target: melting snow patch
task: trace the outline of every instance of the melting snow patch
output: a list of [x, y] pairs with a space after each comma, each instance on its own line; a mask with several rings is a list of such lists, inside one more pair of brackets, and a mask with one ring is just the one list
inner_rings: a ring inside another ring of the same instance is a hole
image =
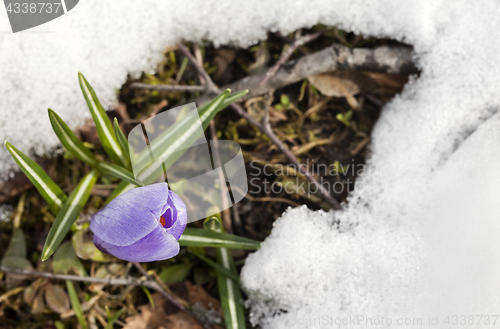
[[[499, 29], [500, 4], [490, 1], [474, 2], [452, 1], [416, 2], [380, 1], [362, 9], [351, 2], [338, 14], [351, 22], [352, 29], [365, 33], [396, 37], [414, 44], [422, 71], [421, 76], [408, 84], [402, 93], [386, 106], [372, 136], [371, 155], [367, 163], [373, 168], [360, 180], [344, 211], [326, 214], [313, 212], [300, 208], [289, 211], [278, 221], [260, 250], [248, 258], [242, 273], [243, 282], [249, 294], [253, 322], [261, 324], [265, 328], [323, 328], [340, 327], [367, 328], [411, 327], [460, 327], [464, 315], [470, 325], [486, 328], [486, 316], [493, 319], [499, 304], [500, 251], [499, 182], [500, 147], [498, 110], [500, 85], [498, 54], [500, 44], [492, 38], [492, 31]], [[500, 327], [500, 321], [490, 321], [489, 327]], [[365, 22], [356, 18], [370, 16]], [[459, 316], [457, 321], [446, 315]]]

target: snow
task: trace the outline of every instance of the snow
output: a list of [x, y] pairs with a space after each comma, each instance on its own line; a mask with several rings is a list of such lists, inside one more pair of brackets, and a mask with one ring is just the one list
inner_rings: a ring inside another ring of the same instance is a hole
[[[414, 45], [422, 75], [410, 81], [402, 93], [386, 106], [372, 136], [370, 165], [373, 169], [361, 178], [344, 212], [333, 213], [313, 212], [303, 207], [286, 212], [258, 251], [248, 258], [242, 272], [242, 280], [250, 298], [251, 320], [267, 328], [309, 328], [334, 327], [337, 320], [360, 315], [359, 324], [347, 323], [343, 327], [372, 328], [392, 327], [379, 321], [382, 316], [410, 320], [422, 316], [423, 327], [428, 326], [429, 319], [439, 315], [439, 324], [432, 327], [446, 328], [445, 315], [494, 315], [499, 301], [499, 268], [498, 223], [499, 204], [495, 197], [500, 195], [498, 114], [500, 83], [500, 44], [495, 36], [500, 27], [500, 3], [492, 0], [466, 1], [462, 0], [414, 1], [383, 0], [281, 1], [251, 0], [247, 1], [201, 0], [187, 2], [152, 0], [111, 2], [86, 0], [62, 17], [22, 34], [0, 33], [0, 113], [0, 139], [7, 139], [23, 151], [47, 152], [58, 144], [45, 113], [49, 105], [75, 128], [89, 117], [77, 83], [77, 71], [83, 71], [107, 108], [115, 102], [115, 89], [120, 87], [128, 75], [153, 70], [161, 58], [164, 48], [181, 40], [211, 40], [218, 44], [247, 45], [265, 37], [267, 30], [289, 31], [321, 23], [368, 35], [397, 39]], [[0, 174], [14, 166], [5, 149], [0, 147]], [[0, 9], [0, 31], [9, 31], [6, 14]], [[482, 322], [477, 327], [495, 327]], [[420, 327], [414, 323], [404, 327]]]
[[289, 211], [278, 221], [259, 251], [248, 258], [242, 273], [243, 283], [250, 296], [251, 320], [267, 328], [288, 328], [294, 325], [300, 328], [326, 328], [335, 326], [335, 319], [348, 319], [352, 316], [362, 315], [360, 322], [349, 322], [344, 326], [357, 328], [392, 327], [381, 318], [399, 319], [411, 321], [409, 327], [422, 327], [411, 319], [422, 319], [423, 327], [429, 327], [429, 318], [439, 317], [438, 327], [447, 328], [446, 315], [493, 315], [499, 304], [500, 286], [497, 282], [500, 274], [499, 209], [500, 181], [497, 167], [500, 161], [498, 99], [500, 65], [497, 60], [500, 44], [491, 36], [500, 26], [497, 16], [500, 12], [498, 3], [487, 1], [471, 3], [460, 1], [444, 1], [420, 4], [395, 1], [379, 1], [363, 9], [350, 2], [348, 8], [339, 9], [340, 22], [350, 20], [352, 29], [363, 33], [396, 37], [414, 44], [422, 71], [421, 77], [411, 81], [400, 95], [387, 105], [372, 135], [371, 155], [367, 163], [374, 168], [361, 178], [357, 190], [350, 196], [346, 211], [328, 214], [311, 212], [303, 207]]

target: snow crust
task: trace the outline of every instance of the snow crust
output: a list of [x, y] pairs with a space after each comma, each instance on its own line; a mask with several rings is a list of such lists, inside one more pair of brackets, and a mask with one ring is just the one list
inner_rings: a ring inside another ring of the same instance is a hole
[[[360, 180], [356, 191], [351, 195], [345, 211], [327, 214], [300, 208], [288, 211], [278, 221], [259, 251], [248, 258], [241, 277], [251, 298], [248, 303], [252, 308], [252, 321], [266, 328], [332, 328], [345, 319], [341, 327], [368, 328], [403, 327], [398, 321], [404, 321], [404, 327], [463, 328], [449, 316], [492, 315], [500, 304], [499, 211], [500, 184], [498, 180], [499, 148], [498, 92], [500, 87], [498, 55], [500, 45], [491, 35], [500, 27], [498, 2], [435, 1], [429, 2], [374, 1], [364, 7], [352, 2], [335, 4], [339, 21], [359, 32], [394, 37], [414, 45], [422, 72], [420, 77], [411, 81], [400, 95], [387, 105], [372, 135], [371, 154], [368, 162], [372, 169]], [[487, 325], [476, 317], [474, 326], [483, 327], [500, 327], [499, 323]]]
[[[374, 319], [383, 316], [404, 319], [422, 316], [422, 326], [414, 323], [403, 327], [430, 327], [429, 317], [439, 316], [437, 328], [457, 327], [443, 322], [446, 315], [493, 315], [499, 304], [500, 289], [498, 208], [500, 144], [498, 110], [500, 99], [500, 44], [495, 36], [500, 27], [500, 3], [492, 0], [466, 1], [462, 0], [408, 1], [387, 0], [277, 1], [251, 0], [247, 1], [197, 0], [187, 2], [153, 0], [117, 2], [86, 0], [62, 17], [26, 32], [11, 35], [5, 12], [0, 9], [0, 140], [7, 139], [23, 151], [43, 154], [58, 144], [46, 115], [46, 108], [51, 107], [75, 129], [89, 116], [77, 84], [77, 71], [83, 71], [107, 108], [116, 101], [115, 92], [128, 76], [155, 69], [165, 48], [181, 40], [211, 40], [218, 44], [247, 45], [265, 37], [267, 30], [289, 31], [321, 23], [372, 36], [393, 38], [414, 45], [423, 74], [407, 85], [402, 93], [386, 106], [372, 136], [370, 164], [374, 169], [362, 177], [344, 212], [333, 213], [313, 212], [303, 207], [285, 212], [259, 251], [249, 257], [242, 273], [242, 280], [250, 298], [251, 320], [267, 328], [335, 328], [335, 319], [360, 315], [358, 324], [347, 323], [342, 327], [383, 328], [392, 326]], [[4, 147], [0, 149], [0, 173], [5, 174], [14, 164]], [[483, 322], [474, 326], [493, 328]]]

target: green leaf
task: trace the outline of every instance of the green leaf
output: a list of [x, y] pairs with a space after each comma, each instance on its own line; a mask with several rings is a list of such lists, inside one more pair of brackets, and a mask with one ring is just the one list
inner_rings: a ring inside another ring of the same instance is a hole
[[162, 269], [159, 276], [163, 282], [167, 284], [170, 283], [178, 282], [182, 281], [186, 278], [194, 264], [190, 263], [185, 264], [185, 263], [172, 265]]
[[20, 168], [27, 176], [36, 188], [40, 194], [47, 202], [52, 212], [56, 215], [62, 207], [64, 202], [67, 198], [66, 194], [61, 190], [58, 186], [45, 172], [41, 167], [7, 141], [5, 141], [5, 146], [12, 156]]
[[15, 228], [14, 227], [13, 232], [8, 248], [3, 257], [5, 258], [10, 257], [14, 257], [12, 256], [26, 258], [27, 256], [27, 252], [25, 239], [23, 231], [19, 228]]
[[93, 118], [94, 122], [96, 126], [98, 135], [103, 147], [107, 153], [113, 160], [115, 162], [123, 165], [127, 165], [128, 160], [125, 156], [125, 154], [119, 145], [108, 116], [107, 115], [93, 89], [81, 72], [78, 73], [79, 82], [81, 89]]
[[[173, 129], [165, 132], [164, 135], [157, 138], [161, 138], [162, 142], [155, 143], [155, 145], [168, 146], [164, 149], [160, 150], [155, 149], [147, 150], [142, 154], [139, 155], [138, 163], [142, 161], [150, 161], [150, 153], [159, 154], [156, 158], [161, 158], [161, 154], [168, 154], [170, 153], [176, 139], [191, 140], [196, 141], [196, 138], [191, 138], [194, 136], [179, 137], [178, 132], [181, 131], [189, 133], [190, 129], [190, 125], [197, 124], [197, 121], [189, 120], [189, 116], [184, 120], [180, 120]], [[208, 127], [209, 123], [216, 114], [233, 102], [245, 95], [248, 91], [242, 91], [230, 94], [230, 90], [228, 89], [208, 103], [203, 105], [197, 110], [204, 130]], [[121, 182], [105, 202], [108, 203], [114, 198], [127, 191], [135, 187], [134, 185]], [[168, 170], [173, 163], [184, 153], [182, 152], [175, 152], [175, 157], [170, 157], [163, 162], [164, 170]], [[155, 178], [156, 171], [154, 170], [149, 174], [141, 175], [140, 180], [146, 184], [151, 180]]]
[[250, 250], [256, 250], [260, 248], [260, 243], [257, 241], [242, 237], [226, 233], [210, 232], [203, 229], [191, 228], [186, 228], [179, 240], [181, 246], [210, 247], [220, 247]]
[[124, 153], [124, 156], [128, 159], [127, 164], [127, 166], [130, 166], [130, 161], [129, 146], [128, 141], [126, 137], [120, 127], [116, 117], [115, 116], [113, 126], [114, 132], [117, 138], [117, 140], [121, 148]]
[[94, 168], [93, 170], [89, 172], [72, 192], [69, 197], [63, 205], [61, 210], [57, 215], [55, 220], [50, 230], [42, 252], [42, 262], [49, 258], [54, 252], [63, 240], [80, 213], [89, 198], [91, 190], [97, 180], [99, 172]]
[[146, 287], [141, 287], [146, 296], [147, 297], [150, 304], [153, 309], [155, 306], [154, 301], [150, 292]]
[[54, 131], [65, 148], [77, 158], [93, 167], [95, 167], [98, 161], [94, 155], [90, 151], [77, 137], [74, 133], [58, 115], [52, 109], [48, 109], [49, 118]]
[[[219, 293], [224, 315], [225, 324], [227, 329], [242, 329], [246, 328], [245, 323], [245, 317], [240, 288], [237, 282], [227, 276], [217, 272]], [[233, 258], [230, 250], [226, 248], [216, 248], [217, 261], [220, 266], [228, 271], [237, 275], [237, 273]], [[221, 232], [225, 229], [221, 228]]]
[[115, 313], [112, 317], [108, 318], [108, 322], [105, 328], [106, 329], [112, 329], [114, 328], [114, 324], [116, 321], [126, 309], [125, 307]]
[[[147, 184], [150, 184], [158, 178], [158, 169], [162, 170], [167, 170], [174, 163], [178, 160], [187, 149], [187, 147], [192, 145], [199, 137], [200, 130], [198, 129], [200, 118], [203, 125], [204, 120], [210, 120], [212, 113], [214, 116], [218, 107], [226, 99], [230, 92], [229, 89], [222, 93], [209, 103], [209, 105], [204, 107], [198, 111], [198, 117], [193, 115], [189, 115], [184, 118], [171, 127], [162, 132], [154, 141], [150, 141], [151, 146], [140, 153], [136, 162], [140, 167], [145, 168], [139, 175], [138, 179]], [[164, 159], [163, 161], [151, 163], [151, 158], [158, 159]], [[181, 144], [184, 148], [184, 151], [178, 151], [177, 149]], [[158, 168], [161, 164], [162, 168]]]
[[72, 271], [81, 276], [88, 276], [87, 272], [85, 268], [77, 256], [74, 248], [71, 241], [67, 241], [60, 246], [54, 254], [53, 259], [53, 269], [54, 273], [68, 274]]
[[65, 329], [65, 328], [64, 324], [60, 321], [55, 321], [54, 325], [56, 326], [56, 329]]
[[215, 116], [216, 114], [224, 109], [233, 102], [245, 95], [249, 91], [240, 91], [232, 94], [230, 89], [226, 89], [226, 90], [209, 102], [201, 106], [198, 110], [199, 116], [202, 123], [203, 131], [207, 128], [210, 122]]
[[132, 172], [118, 165], [117, 165], [110, 163], [101, 161], [97, 163], [97, 168], [104, 173], [120, 179], [130, 184], [132, 184], [138, 186], [144, 186], [144, 184], [136, 180]]
[[[49, 117], [53, 128], [56, 134], [66, 149], [79, 159], [92, 167], [96, 167], [104, 173], [123, 180], [129, 183], [139, 186], [143, 186], [143, 184], [135, 180], [134, 174], [122, 167], [114, 164], [102, 161], [98, 161], [97, 159], [90, 151], [76, 136], [60, 117], [53, 111], [49, 108]], [[128, 153], [128, 145], [127, 147], [127, 155]]]
[[240, 280], [239, 276], [235, 273], [218, 264], [218, 263], [205, 256], [193, 251], [190, 252], [205, 262], [213, 268], [219, 273], [229, 278], [230, 278], [240, 285]]
[[84, 314], [82, 310], [79, 298], [72, 282], [68, 280], [66, 280], [66, 284], [71, 303], [73, 309], [82, 329], [86, 329], [88, 328], [87, 323], [85, 319]]
[[[27, 252], [26, 243], [23, 231], [19, 228], [14, 228], [12, 236], [7, 250], [3, 256], [1, 261], [1, 265], [10, 267], [22, 269], [33, 270], [33, 266], [26, 257], [27, 257]], [[8, 288], [16, 286], [28, 277], [22, 275], [7, 273], [6, 281]]]
[[250, 91], [247, 90], [240, 90], [242, 91], [235, 92], [230, 94], [224, 101], [219, 108], [219, 111], [225, 108], [231, 104], [237, 101], [244, 96]]

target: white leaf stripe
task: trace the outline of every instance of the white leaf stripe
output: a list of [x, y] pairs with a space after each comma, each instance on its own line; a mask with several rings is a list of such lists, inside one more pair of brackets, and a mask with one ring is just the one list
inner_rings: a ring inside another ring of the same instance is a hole
[[116, 167], [108, 163], [104, 162], [99, 162], [98, 167], [100, 169], [104, 172], [115, 177], [123, 180], [135, 185], [139, 186], [143, 186], [145, 185], [136, 180], [135, 179], [132, 173], [120, 167]]
[[[230, 318], [232, 326], [232, 328], [238, 328], [238, 318], [237, 307], [234, 293], [234, 289], [239, 289], [239, 287], [235, 287], [234, 283], [231, 279], [226, 277], [225, 282], [228, 294], [227, 297], [230, 314]], [[224, 248], [220, 248], [219, 251], [221, 256], [222, 264], [226, 269], [231, 271], [231, 265], [228, 253], [228, 249]]]
[[213, 245], [225, 246], [229, 249], [232, 245], [235, 248], [241, 248], [241, 247], [253, 249], [258, 249], [259, 245], [257, 243], [247, 242], [234, 241], [230, 240], [219, 239], [211, 237], [205, 237], [194, 235], [189, 234], [185, 232], [179, 240], [181, 244], [185, 242], [190, 242], [202, 244]]
[[105, 136], [109, 143], [111, 148], [120, 159], [123, 159], [123, 153], [116, 140], [108, 128], [106, 124], [105, 118], [103, 118], [98, 106], [95, 101], [89, 88], [88, 82], [86, 80], [81, 74], [79, 78], [82, 80], [82, 89], [84, 89], [84, 93], [91, 105], [92, 109], [91, 109], [95, 115], [97, 121], [95, 122], [96, 126], [100, 126], [102, 131], [104, 132]]
[[[179, 145], [183, 145], [184, 142], [194, 134], [199, 127], [199, 120], [192, 120], [191, 125], [186, 129], [185, 125], [181, 124], [177, 124], [172, 131], [170, 136], [175, 136], [175, 132], [179, 130], [184, 130], [180, 138], [176, 139], [173, 143], [169, 143], [165, 149], [162, 154], [170, 154], [170, 150], [176, 150]], [[201, 122], [204, 122], [218, 107], [226, 98], [230, 91], [228, 90], [220, 95], [218, 99], [200, 116]], [[153, 177], [150, 177], [156, 173], [156, 166], [151, 166], [147, 169], [141, 173], [141, 180], [147, 183]], [[156, 142], [156, 145], [164, 145], [164, 143], [160, 142]], [[162, 158], [165, 156], [161, 156], [158, 158]]]
[[96, 170], [92, 170], [81, 182], [73, 192], [69, 199], [65, 202], [64, 207], [60, 213], [63, 212], [63, 216], [53, 235], [51, 240], [48, 245], [44, 248], [44, 259], [48, 258], [48, 257], [54, 250], [54, 245], [58, 239], [57, 239], [62, 233], [64, 229], [67, 229], [68, 223], [70, 220], [74, 220], [75, 215], [74, 213], [79, 210], [80, 204], [84, 196], [91, 188], [94, 183], [98, 173]]
[[9, 144], [6, 145], [6, 146], [12, 155], [24, 171], [36, 181], [45, 192], [52, 202], [53, 202], [61, 208], [64, 202], [58, 197], [56, 193], [54, 193], [51, 187], [45, 183], [45, 181], [32, 169], [30, 164], [28, 164], [18, 152], [18, 151]]
[[67, 132], [65, 128], [61, 123], [60, 120], [62, 121], [58, 115], [54, 115], [55, 111], [49, 114], [55, 119], [53, 122], [57, 126], [58, 130], [62, 135], [60, 138], [61, 141], [68, 149], [70, 151], [83, 161], [91, 165], [95, 165], [96, 160], [94, 157], [90, 157], [86, 152], [81, 149], [82, 146], [75, 144], [71, 136]]

